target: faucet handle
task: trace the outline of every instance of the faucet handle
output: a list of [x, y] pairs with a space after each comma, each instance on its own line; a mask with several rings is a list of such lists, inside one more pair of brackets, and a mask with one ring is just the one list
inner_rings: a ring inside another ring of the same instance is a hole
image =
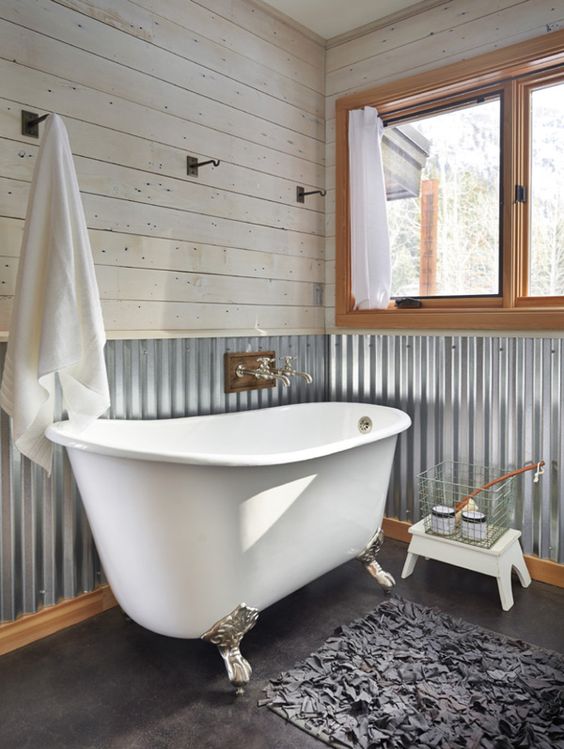
[[296, 361], [297, 357], [295, 356], [287, 355], [283, 357], [283, 369], [286, 370], [292, 370], [294, 369], [293, 362]]
[[272, 358], [267, 356], [263, 356], [261, 357], [257, 357], [257, 361], [262, 369], [269, 369], [269, 365], [275, 362], [275, 358]]

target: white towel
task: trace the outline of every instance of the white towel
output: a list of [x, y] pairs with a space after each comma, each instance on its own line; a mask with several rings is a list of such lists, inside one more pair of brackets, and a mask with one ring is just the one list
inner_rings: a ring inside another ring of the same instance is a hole
[[103, 353], [105, 335], [90, 244], [67, 132], [62, 119], [56, 115], [50, 115], [47, 120], [32, 180], [11, 319], [8, 347], [0, 393], [0, 406], [13, 417], [14, 442], [21, 452], [51, 472], [52, 444], [43, 434], [54, 418], [55, 372], [59, 377], [63, 394], [63, 402], [72, 423], [83, 429], [105, 412], [110, 404], [107, 376]]

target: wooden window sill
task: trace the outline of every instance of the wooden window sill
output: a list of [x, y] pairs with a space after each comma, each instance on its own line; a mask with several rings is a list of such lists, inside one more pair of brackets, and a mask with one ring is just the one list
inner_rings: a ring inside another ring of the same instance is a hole
[[337, 327], [381, 329], [420, 329], [513, 330], [564, 330], [564, 308], [534, 308], [529, 307], [505, 309], [477, 308], [471, 310], [453, 308], [447, 309], [424, 309], [361, 310], [335, 314]]

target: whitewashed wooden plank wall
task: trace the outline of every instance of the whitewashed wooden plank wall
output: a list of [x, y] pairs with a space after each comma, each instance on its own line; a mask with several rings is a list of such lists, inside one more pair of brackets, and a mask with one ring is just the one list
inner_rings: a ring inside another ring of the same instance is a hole
[[328, 190], [326, 202], [326, 330], [336, 331], [334, 310], [335, 288], [335, 100], [343, 95], [462, 60], [556, 30], [564, 26], [564, 0], [445, 0], [445, 2], [408, 18], [378, 28], [358, 37], [328, 46], [326, 60], [326, 186]]
[[[320, 333], [325, 329], [319, 287], [324, 281], [324, 201], [315, 195], [304, 207], [295, 202], [296, 186], [324, 187], [324, 48], [247, 0], [79, 0], [2, 0], [0, 10], [0, 331], [7, 330], [29, 186], [40, 141], [20, 135], [20, 109], [62, 114], [68, 129], [91, 235], [106, 327], [115, 334], [257, 334], [278, 331]], [[201, 169], [198, 179], [186, 176], [186, 154], [221, 159], [221, 166]]]
[[[2, 0], [0, 10], [0, 332], [7, 329], [28, 190], [39, 141], [20, 135], [20, 109], [63, 114], [68, 128], [89, 223], [107, 329], [114, 334], [249, 334], [258, 332], [322, 332], [334, 329], [334, 102], [341, 95], [475, 55], [559, 28], [564, 20], [564, 0], [447, 0], [409, 18], [371, 29], [354, 38], [329, 43], [328, 49], [248, 0], [88, 0]], [[185, 175], [186, 154], [222, 159], [219, 168], [204, 168], [197, 179]], [[294, 202], [297, 184], [329, 190], [326, 200], [314, 195], [303, 206]], [[322, 283], [325, 287], [325, 315], [319, 302]]]

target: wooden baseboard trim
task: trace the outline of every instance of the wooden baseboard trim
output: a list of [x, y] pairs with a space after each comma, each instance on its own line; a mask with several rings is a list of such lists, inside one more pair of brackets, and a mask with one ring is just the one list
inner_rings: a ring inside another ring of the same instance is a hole
[[[104, 585], [91, 592], [46, 608], [36, 613], [25, 615], [12, 622], [0, 625], [0, 656], [8, 653], [101, 613], [117, 605], [117, 601], [108, 585]], [[531, 576], [535, 580], [559, 587], [564, 588], [564, 565], [525, 554], [525, 560]], [[412, 539], [408, 531], [411, 523], [393, 518], [384, 518], [382, 528], [386, 537], [406, 543]]]
[[[526, 564], [532, 579], [541, 582], [549, 584], [557, 587], [564, 588], [564, 564], [560, 564], [531, 555], [524, 555]], [[411, 535], [407, 532], [412, 523], [406, 521], [402, 521], [395, 518], [384, 518], [382, 528], [385, 535], [389, 538], [403, 542], [407, 544], [411, 539]]]
[[0, 656], [8, 653], [92, 617], [117, 605], [117, 601], [108, 585], [102, 585], [92, 592], [83, 594], [46, 608], [36, 613], [24, 615], [12, 622], [0, 625]]
[[408, 529], [411, 525], [411, 523], [393, 518], [387, 517], [383, 519], [382, 527], [385, 537], [406, 543], [409, 543], [411, 539], [411, 535], [408, 533]]
[[532, 579], [552, 585], [557, 587], [564, 588], [564, 564], [560, 564], [531, 555], [524, 555], [524, 559]]

